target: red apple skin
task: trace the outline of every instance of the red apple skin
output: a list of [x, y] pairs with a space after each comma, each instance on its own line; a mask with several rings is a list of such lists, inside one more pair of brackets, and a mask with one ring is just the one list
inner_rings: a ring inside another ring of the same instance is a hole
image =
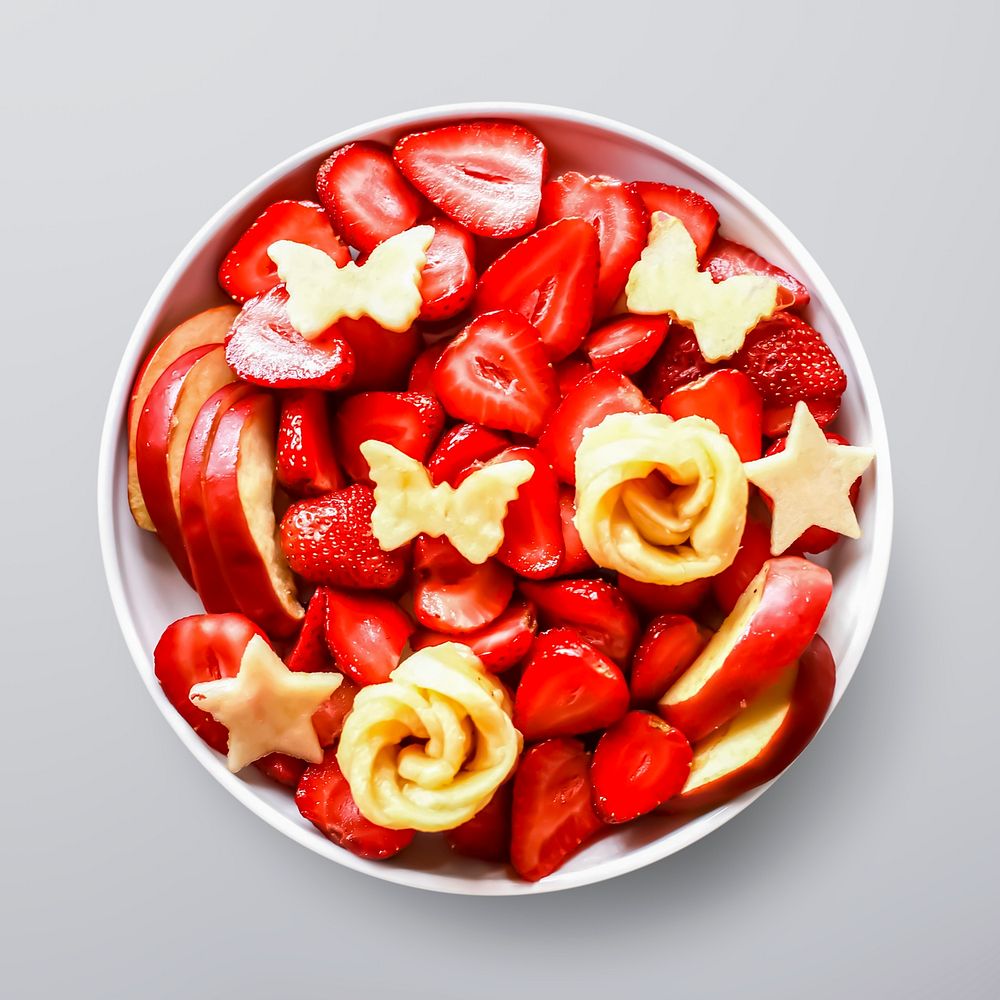
[[[767, 562], [704, 651], [662, 697], [657, 707], [658, 714], [695, 743], [731, 719], [764, 690], [777, 681], [782, 671], [800, 657], [818, 629], [832, 593], [832, 578], [828, 570], [799, 557], [780, 557]], [[688, 690], [690, 678], [698, 676], [699, 668], [715, 657], [720, 659], [719, 665], [695, 691]], [[748, 622], [740, 629], [741, 606], [758, 587], [759, 601]], [[723, 635], [735, 628], [727, 644]]]
[[[817, 634], [801, 656], [788, 710], [779, 728], [755, 756], [740, 767], [705, 784], [680, 793], [661, 807], [664, 812], [690, 812], [710, 809], [776, 777], [793, 762], [811, 741], [824, 720], [832, 700], [835, 684], [835, 663], [831, 652], [825, 641]], [[697, 758], [698, 745], [694, 749]]]

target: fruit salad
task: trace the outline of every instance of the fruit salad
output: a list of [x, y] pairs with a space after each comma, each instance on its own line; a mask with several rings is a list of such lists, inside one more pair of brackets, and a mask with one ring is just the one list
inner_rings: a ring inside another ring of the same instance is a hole
[[290, 790], [302, 818], [363, 859], [395, 858], [419, 834], [443, 836], [453, 851], [534, 881], [546, 877], [602, 832], [657, 812], [694, 816], [778, 775], [810, 741], [828, 712], [836, 666], [820, 631], [835, 581], [815, 556], [861, 533], [854, 507], [873, 451], [838, 434], [835, 422], [848, 379], [809, 312], [810, 292], [799, 279], [726, 236], [726, 221], [701, 193], [658, 180], [550, 172], [544, 141], [515, 121], [468, 121], [397, 137], [394, 147], [361, 140], [334, 150], [319, 166], [309, 198], [267, 204], [219, 263], [218, 282], [229, 301], [189, 317], [155, 345], [136, 377], [127, 419], [129, 503], [138, 528], [153, 531], [205, 609], [168, 626], [154, 651], [155, 674], [172, 706], [235, 772], [251, 765]]

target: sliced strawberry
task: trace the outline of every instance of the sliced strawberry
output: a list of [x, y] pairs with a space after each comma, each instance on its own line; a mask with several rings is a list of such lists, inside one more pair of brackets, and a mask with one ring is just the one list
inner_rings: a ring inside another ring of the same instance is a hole
[[514, 581], [512, 572], [493, 558], [477, 566], [460, 555], [446, 538], [431, 538], [421, 535], [414, 544], [414, 613], [419, 623], [428, 629], [451, 634], [473, 632], [494, 621], [508, 605], [513, 592]]
[[442, 211], [474, 234], [498, 238], [523, 235], [533, 228], [537, 217], [547, 161], [545, 148], [535, 135], [519, 125], [507, 122], [468, 122], [404, 136], [393, 150], [396, 162], [413, 185]]
[[687, 615], [670, 613], [656, 617], [647, 627], [633, 658], [630, 681], [633, 705], [654, 705], [670, 686], [692, 663], [707, 643], [707, 634]]
[[354, 358], [354, 372], [349, 384], [352, 390], [395, 390], [404, 386], [411, 368], [423, 346], [419, 330], [414, 326], [404, 332], [386, 331], [371, 319], [363, 316], [355, 320], [346, 318], [339, 320], [331, 330], [349, 346]]
[[588, 177], [573, 170], [547, 183], [543, 188], [539, 222], [543, 226], [561, 219], [575, 217], [584, 219], [596, 229], [599, 241], [600, 264], [594, 315], [605, 316], [623, 293], [629, 272], [645, 247], [649, 228], [649, 219], [642, 199], [627, 186], [614, 178], [603, 176]]
[[558, 361], [578, 348], [591, 324], [599, 263], [599, 251], [596, 231], [587, 221], [577, 218], [566, 218], [540, 229], [515, 245], [485, 270], [476, 287], [474, 309], [480, 313], [503, 309], [519, 312], [534, 326], [550, 361]]
[[430, 394], [433, 393], [433, 373], [439, 359], [449, 344], [450, 340], [442, 339], [422, 349], [414, 360], [407, 384], [407, 390]]
[[396, 603], [380, 595], [350, 592], [328, 587], [325, 635], [328, 647], [339, 670], [362, 686], [385, 682], [399, 663], [403, 649], [416, 627], [409, 615]]
[[353, 351], [336, 332], [336, 326], [316, 340], [306, 341], [292, 326], [287, 313], [288, 296], [284, 286], [279, 286], [248, 301], [234, 321], [226, 340], [226, 361], [241, 378], [249, 382], [275, 388], [305, 388], [336, 389], [351, 381], [355, 365]]
[[360, 857], [370, 859], [384, 859], [396, 855], [411, 843], [414, 836], [414, 830], [391, 830], [377, 825], [364, 817], [353, 798], [350, 787], [337, 762], [333, 750], [328, 750], [321, 764], [309, 766], [304, 773], [295, 795], [296, 805], [303, 817], [310, 821], [329, 839]]
[[388, 148], [373, 142], [354, 142], [336, 150], [321, 164], [316, 177], [317, 193], [338, 230], [348, 243], [364, 253], [368, 253], [381, 242], [413, 226], [424, 207], [422, 200], [398, 170]]
[[648, 397], [658, 407], [666, 395], [714, 370], [714, 366], [704, 359], [692, 330], [677, 323], [671, 323], [666, 339], [646, 370], [642, 383]]
[[677, 585], [660, 585], [636, 581], [619, 573], [617, 579], [619, 588], [627, 597], [644, 611], [654, 615], [669, 613], [692, 613], [702, 605], [711, 590], [711, 578], [698, 579]]
[[508, 430], [536, 436], [554, 410], [558, 399], [558, 392], [554, 373], [535, 330], [520, 314], [508, 311], [497, 311], [477, 316], [445, 349], [434, 370], [433, 387], [445, 408], [454, 418], [481, 424], [499, 430]]
[[[354, 699], [361, 688], [345, 676], [341, 684], [321, 706], [313, 714], [312, 721], [321, 745], [325, 747], [333, 745], [337, 740], [342, 732], [345, 720], [352, 710]], [[332, 665], [329, 669], [335, 669]]]
[[740, 597], [771, 555], [770, 548], [770, 529], [768, 525], [752, 517], [747, 516], [739, 548], [732, 564], [711, 580], [712, 589], [717, 603], [722, 611], [727, 615], [732, 611]]
[[595, 369], [609, 369], [627, 375], [633, 374], [645, 367], [660, 348], [667, 335], [669, 322], [665, 317], [625, 315], [612, 320], [591, 332], [584, 341], [583, 348]]
[[565, 396], [587, 376], [593, 374], [594, 369], [587, 359], [576, 355], [572, 355], [554, 366], [560, 397]]
[[593, 806], [590, 779], [590, 757], [579, 739], [560, 738], [547, 740], [526, 750], [514, 779], [510, 859], [516, 871], [527, 881], [537, 881], [557, 870], [578, 848], [601, 830], [603, 825]]
[[276, 465], [278, 481], [285, 490], [296, 496], [316, 495], [338, 489], [345, 484], [332, 444], [326, 394], [318, 390], [299, 390], [289, 392], [283, 396], [278, 431]]
[[355, 481], [370, 482], [368, 464], [360, 452], [361, 443], [373, 439], [391, 444], [405, 454], [424, 463], [443, 430], [445, 417], [440, 405], [432, 396], [411, 392], [367, 392], [348, 397], [341, 405], [335, 419], [335, 430], [338, 454], [348, 476]]
[[279, 530], [279, 541], [292, 570], [313, 583], [368, 589], [390, 589], [401, 581], [407, 570], [408, 546], [388, 552], [383, 551], [371, 532], [371, 517], [375, 504], [372, 489], [360, 483], [320, 497], [303, 500], [292, 505], [282, 519]]
[[682, 733], [647, 711], [632, 711], [604, 733], [594, 751], [590, 775], [596, 812], [605, 823], [627, 822], [649, 812], [681, 791], [687, 781], [693, 757], [691, 745]]
[[256, 761], [255, 764], [260, 771], [268, 777], [287, 787], [296, 789], [307, 766], [307, 762], [282, 753], [272, 753]]
[[457, 486], [465, 472], [472, 466], [485, 463], [510, 445], [509, 440], [501, 434], [472, 423], [461, 423], [451, 428], [440, 440], [427, 464], [428, 471], [434, 484], [439, 485], [445, 482], [452, 486]]
[[462, 855], [490, 862], [502, 863], [508, 860], [510, 851], [511, 817], [513, 790], [513, 782], [508, 781], [497, 789], [489, 803], [470, 820], [455, 828], [445, 832], [445, 838], [451, 849]]
[[295, 672], [313, 672], [330, 671], [336, 668], [327, 646], [326, 639], [327, 589], [319, 586], [309, 600], [299, 633], [285, 660], [288, 669]]
[[440, 217], [427, 221], [434, 228], [435, 234], [426, 252], [426, 262], [421, 275], [421, 292], [423, 304], [420, 314], [420, 320], [434, 322], [449, 319], [464, 309], [472, 299], [476, 286], [475, 255], [475, 242], [471, 234], [448, 219]]
[[657, 211], [666, 213], [681, 221], [694, 241], [699, 260], [706, 254], [718, 226], [719, 213], [709, 201], [695, 191], [658, 182], [634, 182], [628, 186], [642, 199], [649, 215]]
[[584, 574], [598, 568], [584, 547], [574, 520], [576, 511], [575, 498], [575, 490], [570, 486], [563, 484], [560, 488], [559, 504], [563, 538], [564, 555], [555, 575], [560, 576]]
[[314, 247], [325, 252], [341, 267], [350, 260], [350, 253], [338, 238], [322, 208], [314, 203], [287, 200], [277, 202], [267, 207], [241, 236], [223, 260], [218, 275], [219, 285], [239, 303], [268, 291], [280, 283], [276, 267], [266, 252], [271, 244], [280, 240], [288, 240]]
[[792, 295], [791, 309], [803, 307], [809, 302], [810, 296], [808, 289], [795, 277], [772, 264], [748, 248], [717, 236], [708, 251], [708, 255], [703, 261], [703, 269], [718, 283], [734, 275], [750, 273], [772, 278]]
[[750, 380], [743, 372], [732, 369], [721, 369], [679, 388], [664, 398], [660, 411], [675, 419], [695, 415], [709, 419], [728, 437], [744, 463], [761, 457], [762, 397]]
[[610, 414], [622, 412], [654, 412], [654, 408], [635, 385], [625, 376], [610, 370], [602, 370], [584, 378], [562, 400], [539, 439], [539, 447], [546, 453], [558, 477], [565, 483], [575, 483], [575, 455], [582, 441], [584, 431], [598, 425]]

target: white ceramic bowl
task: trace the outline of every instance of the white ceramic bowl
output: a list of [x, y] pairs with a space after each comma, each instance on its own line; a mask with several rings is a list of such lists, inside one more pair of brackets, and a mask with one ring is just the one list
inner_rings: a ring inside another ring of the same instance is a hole
[[849, 386], [837, 427], [855, 443], [872, 445], [878, 454], [875, 468], [866, 475], [858, 507], [864, 538], [836, 546], [828, 562], [837, 583], [822, 629], [838, 665], [833, 707], [838, 703], [858, 664], [876, 616], [888, 567], [892, 525], [892, 502], [888, 444], [877, 388], [858, 334], [830, 282], [800, 243], [770, 211], [723, 174], [668, 142], [614, 121], [567, 109], [512, 103], [508, 104], [459, 104], [404, 113], [346, 130], [297, 153], [245, 188], [211, 218], [178, 256], [153, 293], [127, 343], [108, 406], [99, 457], [99, 521], [103, 560], [114, 606], [134, 662], [154, 700], [179, 738], [219, 783], [257, 815], [299, 843], [340, 864], [392, 882], [438, 891], [484, 895], [543, 893], [600, 881], [641, 867], [672, 854], [727, 822], [763, 793], [765, 785], [689, 822], [655, 816], [619, 829], [580, 852], [558, 872], [534, 885], [519, 881], [505, 870], [451, 855], [440, 838], [420, 838], [399, 858], [389, 862], [365, 861], [331, 843], [300, 816], [289, 793], [248, 768], [240, 777], [228, 772], [224, 759], [206, 746], [170, 706], [155, 680], [151, 653], [163, 629], [176, 618], [202, 610], [195, 595], [182, 580], [152, 535], [135, 528], [126, 499], [126, 407], [133, 376], [149, 347], [186, 316], [225, 300], [214, 279], [219, 260], [263, 206], [279, 198], [314, 198], [313, 179], [318, 163], [333, 149], [352, 140], [371, 139], [392, 143], [397, 136], [457, 119], [514, 118], [538, 134], [549, 149], [552, 175], [568, 168], [635, 179], [667, 181], [699, 190], [719, 208], [724, 235], [750, 246], [802, 279], [813, 294], [806, 318], [824, 334], [848, 374]]

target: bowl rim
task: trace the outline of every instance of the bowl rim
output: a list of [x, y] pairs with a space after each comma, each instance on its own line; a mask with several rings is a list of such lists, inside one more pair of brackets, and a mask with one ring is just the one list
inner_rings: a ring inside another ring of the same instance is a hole
[[607, 117], [554, 105], [506, 101], [447, 103], [384, 116], [335, 133], [291, 155], [250, 182], [218, 209], [188, 241], [159, 281], [130, 334], [112, 386], [100, 440], [97, 482], [97, 513], [102, 560], [115, 614], [138, 673], [164, 718], [195, 758], [244, 806], [292, 840], [341, 865], [390, 882], [426, 890], [465, 895], [536, 895], [600, 882], [627, 873], [667, 857], [716, 830], [757, 800], [780, 776], [648, 843], [579, 871], [559, 872], [534, 884], [490, 877], [477, 879], [364, 860], [289, 819], [257, 795], [254, 786], [228, 771], [221, 760], [167, 704], [154, 680], [151, 652], [142, 645], [127, 599], [115, 531], [114, 502], [116, 458], [133, 377], [147, 344], [153, 321], [166, 303], [175, 283], [210, 238], [282, 177], [327, 151], [379, 131], [427, 127], [452, 119], [525, 117], [593, 127], [654, 149], [714, 183], [783, 242], [803, 267], [803, 277], [820, 296], [844, 339], [857, 373], [860, 395], [867, 409], [878, 463], [871, 563], [857, 598], [861, 603], [856, 627], [838, 669], [839, 684], [823, 725], [827, 722], [854, 674], [874, 626], [887, 577], [893, 528], [893, 496], [887, 431], [875, 379], [859, 335], [832, 283], [800, 241], [766, 206], [721, 171], [665, 139]]

